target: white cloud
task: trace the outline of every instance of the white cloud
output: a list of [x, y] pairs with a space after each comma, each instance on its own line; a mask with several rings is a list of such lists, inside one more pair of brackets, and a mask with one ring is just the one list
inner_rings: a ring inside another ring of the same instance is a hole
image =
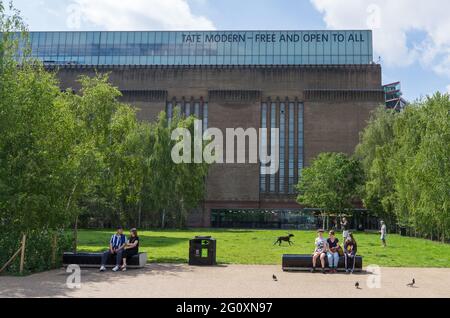
[[445, 88], [447, 89], [447, 93], [450, 94], [450, 85], [449, 85]]
[[109, 30], [211, 30], [215, 29], [213, 22], [206, 17], [193, 14], [187, 0], [94, 0], [75, 0], [81, 15], [81, 20]]
[[448, 16], [450, 9], [450, 1], [432, 0], [342, 0], [310, 0], [319, 11], [323, 14], [325, 22], [330, 29], [349, 29], [354, 28], [373, 29], [375, 55], [381, 55], [383, 61], [389, 66], [407, 66], [420, 62], [424, 67], [431, 68], [436, 74], [450, 76], [450, 20]]

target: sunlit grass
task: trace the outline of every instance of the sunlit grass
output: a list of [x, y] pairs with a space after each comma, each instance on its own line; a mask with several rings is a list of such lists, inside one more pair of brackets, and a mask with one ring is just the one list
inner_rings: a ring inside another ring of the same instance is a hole
[[[283, 254], [310, 254], [314, 247], [315, 232], [307, 231], [290, 231], [296, 236], [293, 238], [294, 244], [291, 248], [285, 243], [280, 247], [273, 245], [277, 237], [286, 235], [287, 231], [279, 230], [237, 230], [196, 229], [192, 230], [171, 230], [143, 231], [139, 232], [141, 243], [140, 250], [148, 253], [149, 262], [172, 263], [185, 263], [188, 259], [188, 252], [189, 240], [197, 235], [211, 235], [217, 239], [217, 262], [224, 264], [281, 264], [281, 258]], [[356, 233], [355, 237], [358, 242], [358, 254], [364, 256], [364, 266], [371, 265], [376, 265], [388, 267], [450, 267], [450, 245], [416, 238], [402, 237], [398, 235], [388, 235], [388, 248], [382, 248], [378, 234]], [[113, 230], [80, 230], [79, 235], [79, 251], [99, 252], [106, 249]], [[339, 239], [343, 235], [338, 234]]]

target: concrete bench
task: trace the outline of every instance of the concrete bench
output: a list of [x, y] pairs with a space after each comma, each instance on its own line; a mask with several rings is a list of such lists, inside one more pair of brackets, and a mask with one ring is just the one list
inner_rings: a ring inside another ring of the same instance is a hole
[[[285, 254], [282, 258], [282, 271], [304, 271], [312, 269], [312, 255], [293, 255]], [[360, 256], [356, 256], [355, 263], [355, 272], [361, 272], [363, 267], [363, 258]], [[345, 271], [345, 259], [342, 255], [339, 260], [338, 266], [337, 270], [341, 271]], [[316, 268], [320, 270], [321, 266], [320, 259], [318, 259], [316, 264]], [[328, 261], [326, 257], [325, 260], [326, 268], [328, 268]]]
[[[74, 264], [87, 268], [92, 267], [98, 267], [101, 265], [102, 253], [63, 253], [63, 265], [66, 266]], [[145, 267], [147, 260], [147, 253], [140, 253], [131, 257], [127, 261], [127, 268], [141, 268]], [[114, 267], [116, 262], [116, 257], [117, 256], [113, 255], [108, 258], [107, 262], [106, 267]]]

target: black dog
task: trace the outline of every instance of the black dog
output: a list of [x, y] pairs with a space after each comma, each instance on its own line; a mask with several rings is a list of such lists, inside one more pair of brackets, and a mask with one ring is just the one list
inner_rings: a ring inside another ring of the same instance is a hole
[[288, 236], [283, 237], [279, 237], [275, 243], [274, 244], [275, 246], [278, 242], [279, 246], [281, 246], [282, 242], [288, 242], [290, 247], [293, 243], [291, 240], [292, 236], [293, 238], [294, 236], [293, 234], [289, 234]]

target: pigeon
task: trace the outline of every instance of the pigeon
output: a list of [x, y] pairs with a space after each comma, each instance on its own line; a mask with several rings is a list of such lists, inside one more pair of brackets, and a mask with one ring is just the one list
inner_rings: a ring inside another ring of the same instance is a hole
[[409, 287], [414, 287], [414, 286], [416, 282], [414, 278], [413, 278], [412, 282], [406, 285]]
[[278, 281], [277, 277], [273, 274], [272, 278], [273, 278], [274, 281]]
[[357, 289], [361, 289], [360, 286], [359, 282], [356, 282], [355, 285], [356, 290]]

